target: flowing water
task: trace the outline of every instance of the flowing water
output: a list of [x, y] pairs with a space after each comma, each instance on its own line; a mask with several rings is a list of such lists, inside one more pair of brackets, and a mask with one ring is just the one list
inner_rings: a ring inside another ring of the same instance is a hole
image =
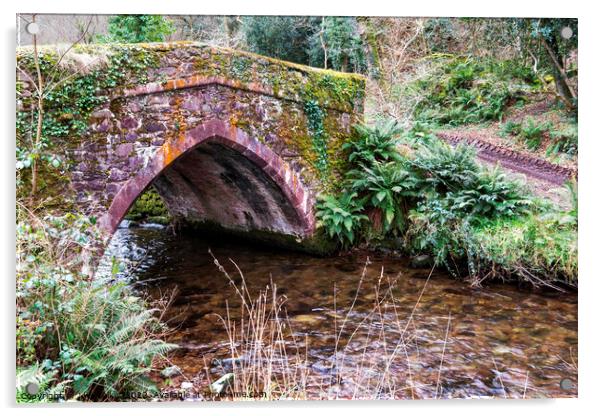
[[[184, 381], [192, 382], [198, 391], [206, 391], [209, 383], [232, 369], [231, 351], [222, 318], [229, 312], [232, 321], [240, 320], [240, 300], [228, 279], [214, 263], [209, 248], [237, 284], [243, 283], [237, 265], [253, 297], [272, 283], [286, 300], [287, 330], [294, 335], [297, 350], [302, 362], [305, 389], [309, 398], [338, 397], [426, 398], [525, 397], [577, 397], [577, 295], [573, 293], [536, 293], [501, 284], [474, 288], [448, 277], [445, 272], [409, 268], [407, 259], [382, 258], [370, 253], [324, 258], [245, 244], [173, 234], [165, 228], [121, 228], [112, 239], [111, 251], [124, 259], [134, 277], [134, 287], [154, 299], [173, 297], [164, 317], [173, 329], [167, 340], [180, 346], [169, 359], [183, 371], [166, 386], [177, 386]], [[375, 381], [379, 390], [367, 392]], [[293, 343], [291, 335], [284, 343]]]

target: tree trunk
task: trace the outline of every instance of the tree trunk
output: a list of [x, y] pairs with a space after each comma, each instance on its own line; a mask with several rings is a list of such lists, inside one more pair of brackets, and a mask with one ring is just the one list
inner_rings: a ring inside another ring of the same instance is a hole
[[557, 93], [561, 99], [570, 110], [574, 110], [575, 106], [576, 95], [570, 85], [564, 68], [562, 59], [559, 53], [557, 45], [555, 41], [551, 45], [542, 37], [542, 42], [548, 56], [553, 64], [553, 75], [555, 82]]
[[[32, 165], [31, 196], [34, 196], [37, 191], [38, 183], [38, 168], [39, 150], [42, 134], [43, 112], [43, 83], [39, 61], [37, 45], [37, 35], [33, 34], [34, 62], [36, 70], [38, 85], [38, 100], [37, 104], [38, 108], [38, 117], [36, 130], [36, 134], [34, 139], [33, 148], [34, 155]], [[33, 15], [32, 22], [35, 22], [35, 15]]]

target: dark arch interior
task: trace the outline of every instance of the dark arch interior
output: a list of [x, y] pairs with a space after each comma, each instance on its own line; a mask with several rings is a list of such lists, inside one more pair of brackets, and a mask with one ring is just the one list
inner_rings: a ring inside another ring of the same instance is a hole
[[259, 230], [288, 235], [302, 235], [304, 231], [303, 221], [279, 186], [260, 168], [253, 162], [237, 151], [217, 143], [206, 142], [193, 149], [172, 164], [152, 183], [164, 201], [172, 217], [180, 224], [196, 226], [217, 225], [226, 229], [237, 231], [250, 231]]

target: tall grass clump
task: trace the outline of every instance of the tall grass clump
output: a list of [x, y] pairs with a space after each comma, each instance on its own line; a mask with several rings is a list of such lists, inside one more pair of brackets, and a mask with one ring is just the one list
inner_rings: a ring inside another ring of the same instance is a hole
[[[240, 310], [227, 306], [225, 316], [219, 317], [227, 334], [231, 366], [219, 380], [229, 379], [227, 386], [215, 399], [245, 400], [249, 398], [270, 400], [311, 399], [335, 400], [340, 399], [365, 399], [437, 398], [440, 390], [439, 379], [434, 379], [431, 373], [419, 374], [412, 371], [420, 364], [414, 360], [421, 358], [416, 353], [416, 330], [415, 314], [428, 283], [427, 279], [417, 298], [416, 303], [408, 315], [400, 313], [408, 305], [401, 305], [396, 294], [396, 279], [385, 276], [382, 268], [379, 276], [371, 277], [367, 275], [369, 260], [363, 270], [354, 295], [344, 301], [337, 297], [336, 286], [333, 295], [333, 308], [326, 313], [334, 323], [330, 347], [324, 347], [333, 353], [326, 361], [327, 373], [311, 368], [316, 358], [309, 355], [307, 337], [294, 319], [289, 319], [286, 309], [286, 297], [277, 293], [278, 289], [272, 281], [257, 293], [250, 293], [242, 272], [234, 262], [238, 275], [232, 278], [215, 257], [215, 264], [229, 281], [240, 305]], [[367, 294], [374, 295], [373, 304], [366, 310], [358, 311], [359, 299]], [[445, 352], [443, 347], [441, 359], [442, 364]]]
[[272, 282], [256, 295], [252, 295], [249, 291], [243, 273], [238, 269], [241, 284], [238, 285], [214, 256], [214, 263], [229, 281], [240, 304], [240, 309], [234, 318], [228, 306], [226, 316], [219, 317], [227, 334], [231, 357], [233, 376], [224, 390], [218, 393], [237, 392], [239, 397], [263, 398], [268, 400], [289, 399], [306, 399], [305, 390], [308, 369], [306, 352], [299, 347], [303, 342], [294, 332], [285, 308], [286, 297], [279, 294], [276, 285]]
[[[39, 218], [21, 204], [18, 208], [17, 235], [17, 307], [16, 311], [17, 331], [17, 400], [22, 401], [86, 400], [102, 401], [123, 400], [155, 393], [157, 389], [148, 376], [172, 346], [161, 339], [167, 328], [160, 321], [161, 312], [136, 295], [124, 282], [113, 281], [112, 276], [91, 276], [93, 261], [101, 242], [92, 218], [70, 214], [64, 216]], [[38, 397], [28, 395], [25, 386], [32, 381], [41, 387]]]

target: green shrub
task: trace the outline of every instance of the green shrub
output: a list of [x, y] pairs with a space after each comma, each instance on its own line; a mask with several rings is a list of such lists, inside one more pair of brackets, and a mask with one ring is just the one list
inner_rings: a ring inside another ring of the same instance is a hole
[[355, 125], [354, 127], [358, 134], [357, 139], [344, 144], [343, 149], [349, 151], [349, 155], [348, 160], [355, 166], [369, 166], [378, 161], [401, 160], [401, 157], [396, 148], [400, 141], [400, 136], [403, 130], [394, 119], [389, 121], [381, 123], [375, 126]]
[[566, 213], [559, 212], [540, 215], [532, 215], [509, 219], [495, 221], [475, 229], [473, 233], [473, 238], [480, 249], [479, 254], [482, 269], [481, 274], [491, 271], [499, 277], [504, 278], [518, 278], [538, 286], [544, 284], [552, 284], [556, 281], [572, 284], [577, 284], [578, 273], [577, 234], [576, 224], [572, 223]]
[[[114, 282], [112, 276], [89, 277], [84, 271], [93, 267], [94, 249], [102, 244], [94, 226], [94, 219], [70, 214], [63, 217], [50, 217], [40, 220], [20, 209], [17, 226], [17, 364], [22, 379], [34, 378], [44, 381], [42, 388], [47, 392], [61, 393], [65, 398], [102, 400], [118, 398], [131, 392], [146, 393], [156, 391], [148, 376], [157, 360], [174, 346], [160, 340], [166, 328], [158, 319], [158, 310], [151, 307], [123, 282]], [[20, 399], [27, 400], [21, 393]]]
[[252, 52], [271, 57], [307, 65], [310, 61], [311, 41], [313, 34], [320, 31], [320, 18], [309, 16], [245, 16], [241, 18], [242, 22], [241, 30], [244, 36], [246, 47]]
[[468, 188], [459, 192], [461, 202], [458, 206], [458, 210], [465, 209], [469, 209], [471, 214], [481, 218], [490, 218], [509, 217], [519, 215], [528, 212], [532, 204], [531, 198], [519, 183], [508, 179], [506, 175], [497, 166], [493, 169], [483, 168], [481, 169], [473, 188]]
[[118, 15], [110, 18], [108, 24], [108, 35], [97, 36], [97, 41], [104, 43], [116, 42], [127, 43], [156, 42], [163, 42], [172, 34], [176, 31], [176, 27], [170, 19], [159, 15]]
[[456, 191], [466, 188], [475, 182], [479, 171], [475, 158], [475, 151], [472, 147], [463, 144], [453, 147], [439, 140], [436, 140], [429, 143], [419, 145], [413, 159], [409, 160], [415, 170], [422, 180], [425, 186], [429, 187], [435, 192], [444, 194], [444, 193]]
[[511, 218], [522, 215], [531, 209], [532, 201], [528, 195], [517, 182], [511, 181], [497, 169], [487, 169], [476, 164], [474, 150], [466, 145], [459, 145], [454, 148], [440, 141], [434, 141], [426, 145], [422, 145], [415, 155], [412, 163], [423, 183], [418, 185], [421, 197], [413, 210], [409, 214], [410, 224], [406, 237], [407, 244], [413, 251], [432, 253], [437, 265], [445, 265], [449, 272], [456, 277], [467, 275], [474, 277], [479, 275], [478, 256], [479, 250], [472, 237], [472, 228], [482, 223], [501, 218]]
[[429, 199], [418, 204], [417, 208], [410, 212], [410, 227], [405, 238], [410, 248], [416, 252], [432, 254], [437, 265], [445, 266], [454, 277], [466, 277], [475, 284], [479, 284], [484, 279], [518, 279], [536, 286], [551, 285], [558, 281], [570, 284], [577, 284], [577, 234], [576, 225], [569, 214], [560, 212], [536, 213], [511, 217], [506, 216], [488, 220], [475, 220], [474, 216], [460, 214], [447, 204], [445, 200]]
[[405, 223], [405, 217], [407, 213], [406, 204], [406, 199], [415, 197], [416, 193], [417, 178], [413, 176], [412, 172], [407, 170], [398, 162], [391, 161], [389, 162], [375, 162], [369, 167], [364, 166], [360, 169], [355, 169], [349, 172], [347, 176], [351, 190], [360, 196], [358, 204], [364, 208], [370, 207], [378, 209], [382, 214], [382, 224], [374, 224], [386, 234], [391, 231], [396, 234], [403, 231]]
[[521, 132], [521, 124], [510, 120], [505, 123], [504, 124], [501, 130], [501, 135], [505, 137], [508, 136], [518, 136]]
[[536, 122], [532, 117], [528, 117], [521, 124], [510, 120], [503, 125], [500, 131], [501, 136], [513, 136], [523, 141], [530, 150], [536, 150], [540, 148], [546, 133], [548, 133], [551, 141], [546, 150], [547, 155], [562, 153], [569, 155], [576, 155], [578, 150], [578, 133], [576, 124], [571, 124], [566, 127], [559, 130], [554, 130], [549, 122]]
[[[465, 273], [461, 269], [466, 260], [474, 250], [471, 250], [470, 227], [470, 220], [469, 216], [459, 214], [451, 209], [448, 200], [432, 197], [419, 202], [414, 210], [409, 213], [410, 226], [406, 235], [406, 244], [411, 251], [422, 253], [428, 253], [432, 255], [437, 266], [445, 266], [454, 277], [461, 277]], [[468, 264], [472, 264], [469, 259]]]
[[[474, 148], [463, 144], [453, 147], [427, 133], [417, 138], [410, 132], [404, 136], [413, 147], [413, 152], [391, 156], [383, 156], [386, 152], [371, 158], [368, 151], [375, 146], [362, 141], [350, 146], [353, 155], [343, 188], [338, 196], [323, 196], [317, 206], [317, 216], [331, 237], [336, 236], [344, 247], [360, 242], [360, 237], [367, 239], [404, 235], [404, 249], [416, 253], [432, 254], [437, 266], [445, 266], [453, 276], [470, 279], [473, 284], [480, 284], [483, 279], [502, 278], [517, 278], [538, 285], [561, 281], [574, 284], [577, 279], [576, 232], [577, 221], [576, 184], [568, 185], [575, 203], [573, 210], [565, 213], [554, 210], [550, 205], [533, 198], [518, 182], [510, 180], [497, 168], [489, 169], [476, 163]], [[366, 214], [378, 210], [383, 216], [373, 215], [368, 222]], [[387, 142], [388, 135], [381, 134], [377, 143]], [[498, 235], [487, 240], [489, 233]], [[382, 225], [375, 220], [382, 217]], [[533, 264], [528, 263], [532, 256]]]

